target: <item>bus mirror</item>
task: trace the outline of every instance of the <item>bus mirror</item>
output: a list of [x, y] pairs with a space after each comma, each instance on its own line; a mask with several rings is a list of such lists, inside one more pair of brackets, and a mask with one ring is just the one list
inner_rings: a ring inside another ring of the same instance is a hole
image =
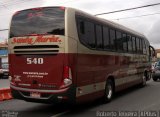
[[150, 55], [151, 57], [155, 57], [156, 55], [156, 54], [155, 50], [153, 46], [149, 46]]

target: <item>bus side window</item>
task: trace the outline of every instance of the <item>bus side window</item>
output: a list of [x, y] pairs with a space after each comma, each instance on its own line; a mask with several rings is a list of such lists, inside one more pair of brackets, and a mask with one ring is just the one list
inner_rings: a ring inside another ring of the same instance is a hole
[[88, 46], [91, 48], [95, 48], [96, 47], [95, 40], [95, 35], [94, 24], [91, 22], [87, 21], [85, 25], [87, 26], [85, 26], [86, 28], [86, 38], [88, 41]]
[[123, 52], [123, 44], [122, 33], [118, 31], [116, 31], [116, 40], [117, 50], [121, 52], [122, 50]]
[[142, 55], [143, 51], [142, 39], [140, 39], [140, 52]]
[[146, 41], [145, 40], [146, 50], [146, 54], [149, 55], [149, 49], [150, 51], [149, 45], [150, 44]]
[[144, 39], [142, 40], [143, 48], [143, 54], [146, 54], [147, 52], [146, 45]]
[[127, 52], [128, 50], [128, 41], [126, 35], [127, 34], [122, 34], [123, 47], [124, 52]]
[[103, 49], [103, 44], [102, 41], [103, 43], [102, 36], [102, 27], [100, 25], [96, 25], [96, 34], [97, 48], [99, 49]]
[[132, 37], [133, 49], [134, 54], [136, 51], [136, 42], [135, 37]]
[[81, 34], [85, 34], [85, 32], [84, 21], [80, 21], [80, 32]]
[[115, 33], [116, 35], [115, 30], [111, 29], [110, 29], [109, 33], [110, 31], [110, 45], [112, 51], [113, 49], [113, 52], [116, 48], [116, 37]]
[[94, 28], [94, 24], [93, 23], [88, 21], [84, 19], [78, 19], [78, 33], [80, 42], [81, 42], [86, 46], [90, 48], [95, 48], [95, 37]]
[[110, 44], [109, 35], [109, 31], [108, 27], [104, 26], [103, 27], [103, 34], [104, 48], [105, 50], [110, 49]]
[[85, 24], [85, 20], [80, 18], [77, 18], [77, 22], [78, 34], [80, 42], [81, 42], [85, 45], [87, 45], [88, 42], [86, 36], [86, 32], [85, 27], [86, 29]]
[[137, 53], [140, 53], [140, 43], [139, 38], [136, 38], [136, 41]]
[[132, 52], [133, 48], [131, 36], [129, 35], [127, 35], [128, 45], [128, 52]]

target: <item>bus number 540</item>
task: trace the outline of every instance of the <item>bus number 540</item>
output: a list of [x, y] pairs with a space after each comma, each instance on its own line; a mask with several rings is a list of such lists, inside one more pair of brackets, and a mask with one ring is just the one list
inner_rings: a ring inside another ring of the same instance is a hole
[[43, 64], [44, 62], [43, 58], [27, 58], [27, 64]]

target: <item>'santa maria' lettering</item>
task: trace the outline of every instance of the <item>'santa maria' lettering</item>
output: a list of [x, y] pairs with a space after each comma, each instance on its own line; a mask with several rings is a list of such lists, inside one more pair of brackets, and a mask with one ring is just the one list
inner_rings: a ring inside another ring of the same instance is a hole
[[30, 37], [22, 38], [16, 38], [16, 37], [12, 39], [12, 44], [20, 44], [24, 43], [31, 44], [38, 43], [51, 42], [61, 42], [61, 39], [58, 37], [52, 36], [50, 37], [38, 36], [34, 39]]

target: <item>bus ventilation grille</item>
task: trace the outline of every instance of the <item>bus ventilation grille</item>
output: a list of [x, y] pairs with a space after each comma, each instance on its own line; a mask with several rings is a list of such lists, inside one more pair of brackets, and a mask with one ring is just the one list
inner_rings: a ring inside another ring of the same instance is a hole
[[14, 53], [17, 55], [57, 55], [59, 51], [59, 46], [57, 45], [31, 45], [29, 46], [15, 46], [14, 49]]

